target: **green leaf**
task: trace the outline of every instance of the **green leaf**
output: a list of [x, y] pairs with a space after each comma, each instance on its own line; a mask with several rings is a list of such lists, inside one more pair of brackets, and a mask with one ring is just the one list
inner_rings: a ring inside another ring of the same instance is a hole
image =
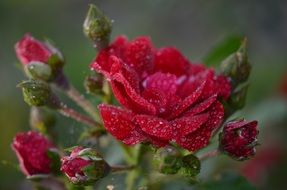
[[230, 190], [228, 189], [237, 190], [255, 190], [256, 188], [251, 185], [245, 178], [236, 174], [232, 173], [229, 172], [222, 175], [218, 180], [214, 180], [203, 183], [195, 186], [195, 190]]
[[240, 46], [242, 40], [242, 36], [238, 35], [235, 35], [227, 37], [216, 45], [215, 45], [213, 49], [209, 51], [209, 52], [203, 59], [203, 61], [206, 65], [211, 66], [219, 66], [222, 60], [223, 60], [227, 57], [232, 53], [236, 51]]

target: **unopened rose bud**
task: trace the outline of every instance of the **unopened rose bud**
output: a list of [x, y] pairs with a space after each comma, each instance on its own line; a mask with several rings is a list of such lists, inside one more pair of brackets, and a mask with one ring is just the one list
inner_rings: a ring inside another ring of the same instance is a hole
[[17, 85], [22, 88], [24, 99], [24, 100], [28, 105], [33, 106], [48, 106], [52, 108], [57, 108], [60, 106], [59, 99], [53, 94], [49, 85], [45, 82], [38, 80], [29, 80], [27, 81], [21, 82], [21, 83]]
[[181, 153], [175, 148], [171, 146], [169, 146], [162, 148], [158, 149], [154, 157], [154, 164], [157, 169], [160, 173], [167, 174], [176, 174], [179, 170], [181, 167]]
[[109, 18], [106, 17], [95, 5], [91, 4], [88, 11], [86, 18], [83, 25], [84, 34], [95, 43], [98, 49], [101, 49], [106, 47], [109, 43], [110, 36], [111, 32], [112, 24]]
[[251, 121], [239, 120], [237, 121], [233, 121], [228, 123], [224, 126], [223, 131], [220, 135], [220, 150], [225, 153], [232, 157], [233, 159], [241, 161], [247, 159], [251, 157], [255, 154], [256, 150], [255, 151], [255, 146], [258, 145], [257, 140], [258, 131], [257, 128], [257, 121]]
[[50, 150], [51, 151], [52, 151], [56, 149], [52, 142], [51, 142], [46, 138], [39, 133], [31, 131], [24, 133], [20, 133], [15, 136], [13, 140], [12, 147], [16, 154], [20, 164], [20, 168], [24, 174], [28, 177], [37, 176], [44, 176], [49, 174], [52, 173], [53, 168], [52, 170], [53, 161], [48, 155]]
[[61, 171], [64, 172], [71, 182], [75, 184], [84, 185], [89, 185], [93, 183], [106, 176], [110, 171], [110, 167], [100, 155], [98, 152], [93, 149], [89, 148], [76, 147], [72, 151], [70, 155], [62, 158], [62, 162]]
[[226, 76], [231, 78], [231, 82], [234, 89], [238, 84], [248, 81], [247, 80], [248, 78], [251, 70], [251, 66], [249, 61], [248, 59], [246, 47], [246, 40], [244, 40], [241, 45], [239, 49], [224, 60], [221, 65], [221, 70], [222, 74]]
[[188, 177], [194, 177], [200, 173], [201, 165], [200, 161], [197, 157], [192, 154], [191, 154], [184, 156], [182, 159], [182, 166], [179, 172], [182, 175]]
[[100, 75], [96, 75], [94, 76], [90, 76], [86, 77], [84, 84], [85, 87], [87, 92], [88, 93], [96, 95], [101, 94], [103, 89], [103, 83], [104, 81], [102, 76]]
[[62, 55], [59, 50], [54, 47], [49, 42], [45, 43], [37, 40], [27, 33], [21, 40], [16, 43], [15, 48], [16, 54], [18, 58], [23, 65], [27, 75], [33, 79], [39, 79], [47, 81], [52, 79], [57, 76], [57, 74], [64, 64], [64, 60]]

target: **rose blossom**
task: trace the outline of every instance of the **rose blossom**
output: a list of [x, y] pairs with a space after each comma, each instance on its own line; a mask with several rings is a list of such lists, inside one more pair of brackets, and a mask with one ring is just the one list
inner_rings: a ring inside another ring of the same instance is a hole
[[53, 144], [46, 138], [39, 133], [37, 132], [29, 131], [29, 132], [17, 134], [13, 139], [12, 148], [15, 152], [20, 163], [20, 167], [22, 171], [25, 175], [29, 176], [37, 174], [47, 174], [51, 173], [51, 161], [46, 152], [50, 149], [55, 148]]
[[143, 142], [149, 142], [157, 146], [164, 146], [171, 142], [175, 142], [182, 147], [191, 151], [195, 151], [207, 145], [213, 131], [219, 127], [223, 119], [224, 113], [223, 107], [219, 100], [228, 98], [230, 94], [230, 85], [228, 80], [225, 76], [216, 75], [214, 70], [207, 68], [203, 65], [190, 63], [178, 50], [172, 47], [168, 47], [159, 49], [154, 48], [148, 37], [139, 37], [132, 41], [128, 41], [125, 37], [119, 35], [110, 46], [102, 50], [91, 65], [92, 69], [103, 74], [110, 82], [115, 97], [124, 108], [120, 107], [103, 104], [99, 106], [105, 128], [115, 137], [126, 144], [131, 145]]
[[258, 133], [257, 126], [257, 121], [252, 121], [238, 120], [240, 121], [235, 121], [227, 123], [224, 127], [221, 136], [220, 141], [220, 148], [226, 153], [235, 159], [240, 160], [248, 159], [249, 158], [255, 154], [255, 147], [257, 144], [257, 137]]

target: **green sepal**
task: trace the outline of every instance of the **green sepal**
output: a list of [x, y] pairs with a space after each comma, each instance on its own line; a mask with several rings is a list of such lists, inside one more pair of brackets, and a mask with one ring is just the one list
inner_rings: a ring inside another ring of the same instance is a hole
[[53, 148], [50, 148], [47, 152], [47, 154], [50, 160], [51, 160], [51, 164], [50, 166], [52, 173], [56, 175], [60, 175], [61, 174], [60, 170], [61, 164], [60, 155], [57, 149]]
[[230, 96], [227, 101], [222, 101], [223, 104], [225, 109], [225, 118], [227, 118], [231, 115], [236, 111], [242, 109], [245, 105], [247, 95], [249, 84], [250, 83], [246, 83], [244, 84], [239, 86], [233, 91], [232, 92]]
[[52, 70], [50, 66], [48, 64], [36, 61], [33, 61], [26, 65], [25, 69], [25, 73], [27, 74], [29, 78], [34, 79], [38, 79], [46, 81], [49, 81], [51, 79], [52, 75]]
[[78, 147], [79, 146], [74, 146], [66, 148], [65, 147], [64, 151], [67, 152], [71, 153], [74, 149]]
[[60, 56], [59, 55], [55, 53], [56, 54], [54, 54], [49, 57], [48, 64], [52, 69], [53, 74], [63, 67], [64, 63], [64, 62]]
[[96, 161], [100, 161], [103, 160], [102, 156], [96, 151], [94, 149], [88, 148], [86, 148], [82, 150], [77, 154], [82, 158], [88, 160]]
[[237, 87], [238, 85], [247, 81], [248, 80], [251, 69], [251, 65], [248, 59], [248, 57], [246, 47], [246, 38], [241, 44], [241, 45], [238, 50], [226, 58], [221, 64], [220, 71], [221, 69], [221, 74], [226, 75], [224, 76], [230, 77], [233, 89]]
[[49, 174], [34, 174], [36, 175], [32, 175], [25, 177], [29, 180], [31, 180], [36, 182], [40, 181], [44, 179], [46, 179], [52, 176]]
[[107, 176], [110, 171], [110, 167], [107, 165], [105, 161], [95, 161], [97, 162], [93, 162], [87, 166], [82, 169], [83, 172], [87, 178], [87, 180], [82, 184], [87, 185], [94, 183], [99, 180]]

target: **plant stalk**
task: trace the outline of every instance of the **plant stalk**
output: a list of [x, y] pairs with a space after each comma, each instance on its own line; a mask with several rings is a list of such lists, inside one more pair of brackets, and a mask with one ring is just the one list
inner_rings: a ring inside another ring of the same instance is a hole
[[60, 109], [57, 110], [63, 115], [67, 117], [73, 118], [75, 120], [79, 122], [87, 125], [91, 127], [100, 127], [100, 124], [95, 121], [91, 118], [87, 116], [83, 115], [80, 113], [71, 108], [70, 108], [65, 105], [61, 105]]

